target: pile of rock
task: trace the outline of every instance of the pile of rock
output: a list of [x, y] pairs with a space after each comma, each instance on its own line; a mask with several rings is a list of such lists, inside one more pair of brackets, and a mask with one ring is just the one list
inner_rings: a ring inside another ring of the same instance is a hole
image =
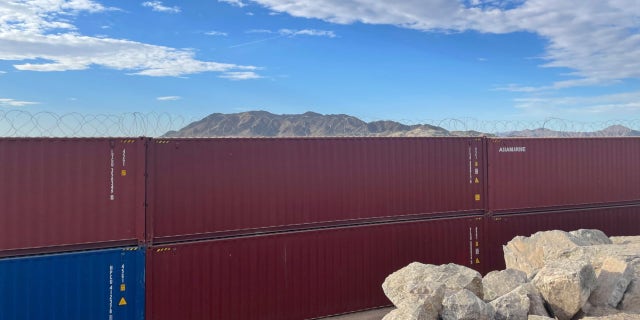
[[578, 230], [573, 232], [555, 231], [538, 232], [530, 237], [516, 237], [503, 248], [507, 270], [489, 272], [484, 278], [476, 271], [460, 265], [450, 264], [437, 266], [414, 262], [388, 276], [382, 286], [386, 295], [396, 307], [382, 320], [473, 319], [542, 319], [555, 318], [560, 320], [579, 319], [640, 319], [640, 237], [608, 237], [600, 230]]

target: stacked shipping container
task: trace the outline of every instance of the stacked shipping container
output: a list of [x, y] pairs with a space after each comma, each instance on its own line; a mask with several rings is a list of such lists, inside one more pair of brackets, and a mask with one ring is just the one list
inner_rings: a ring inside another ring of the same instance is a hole
[[[513, 237], [550, 229], [598, 228], [612, 235], [640, 234], [640, 169], [640, 139], [626, 138], [572, 139], [389, 138], [232, 139], [0, 139], [0, 226], [0, 292], [14, 291], [25, 282], [20, 300], [0, 298], [11, 319], [43, 318], [39, 314], [20, 311], [31, 301], [55, 294], [67, 300], [55, 300], [47, 312], [68, 319], [100, 318], [110, 309], [112, 319], [141, 319], [144, 281], [140, 266], [145, 261], [144, 249], [102, 249], [146, 243], [147, 319], [233, 319], [237, 318], [298, 319], [318, 317], [388, 305], [379, 287], [385, 276], [412, 261], [436, 264], [454, 262], [485, 272], [503, 266], [501, 246]], [[59, 291], [43, 289], [60, 285], [51, 270], [73, 281]], [[82, 292], [103, 288], [101, 295]]]
[[[147, 239], [152, 245], [148, 253], [147, 319], [173, 319], [182, 317], [192, 319], [301, 319], [312, 318], [389, 305], [379, 288], [386, 275], [414, 260], [430, 263], [454, 262], [473, 267], [479, 266], [480, 259], [473, 246], [481, 244], [482, 228], [484, 165], [483, 142], [481, 138], [314, 138], [310, 139], [186, 139], [154, 140], [149, 149], [149, 178]], [[206, 241], [169, 244], [175, 240]], [[192, 275], [187, 278], [170, 276], [184, 273]], [[463, 216], [442, 221], [434, 218]]]
[[487, 239], [490, 259], [485, 267], [489, 270], [502, 269], [504, 265], [502, 246], [517, 235], [527, 236], [539, 231], [558, 229], [567, 231], [583, 228], [594, 228], [602, 230], [609, 235], [640, 235], [640, 166], [640, 138], [554, 138], [550, 139], [528, 138], [514, 139], [487, 139], [488, 186], [487, 219]]
[[0, 258], [0, 293], [0, 319], [14, 320], [35, 319], [63, 319], [68, 320], [101, 319], [144, 319], [144, 249], [136, 246], [144, 241], [145, 217], [145, 138], [60, 139], [25, 139], [0, 139]]

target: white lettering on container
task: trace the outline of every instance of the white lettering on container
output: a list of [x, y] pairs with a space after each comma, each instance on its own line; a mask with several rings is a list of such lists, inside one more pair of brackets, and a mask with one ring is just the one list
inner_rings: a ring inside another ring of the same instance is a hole
[[526, 152], [526, 147], [500, 147], [498, 151], [501, 152]]

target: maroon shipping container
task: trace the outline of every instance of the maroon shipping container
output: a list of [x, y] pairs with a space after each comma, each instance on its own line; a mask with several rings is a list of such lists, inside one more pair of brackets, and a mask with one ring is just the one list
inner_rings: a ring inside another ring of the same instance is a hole
[[618, 207], [612, 207], [531, 213], [494, 216], [486, 220], [488, 224], [486, 240], [488, 245], [488, 260], [487, 271], [505, 269], [502, 246], [505, 245], [516, 236], [529, 236], [539, 231], [556, 230], [572, 231], [579, 229], [599, 229], [609, 236], [628, 236], [640, 234], [640, 206], [622, 206]]
[[640, 202], [640, 188], [637, 183], [640, 179], [640, 138], [592, 138], [512, 139], [488, 139], [487, 145], [489, 181], [488, 193], [489, 197], [488, 207], [491, 212], [503, 212], [542, 211], [554, 208], [585, 207]]
[[268, 231], [300, 229], [409, 218], [415, 219], [451, 213], [473, 212], [484, 209], [483, 138], [321, 138], [233, 139], [187, 139], [153, 140], [149, 150], [149, 223], [147, 231], [156, 243], [188, 239], [201, 239], [234, 234], [247, 234]]
[[8, 256], [43, 252], [64, 251], [73, 249], [96, 248], [119, 245], [135, 245], [144, 240], [145, 155], [146, 139], [136, 138], [81, 139], [28, 138], [20, 139], [0, 139], [0, 256]]
[[455, 263], [476, 268], [482, 267], [480, 250], [482, 243], [484, 221], [482, 216], [466, 217], [336, 228], [204, 241], [152, 247], [147, 252], [146, 286], [147, 320], [200, 319], [259, 319], [296, 320], [313, 318], [390, 305], [380, 286], [388, 275], [414, 261], [434, 264]]

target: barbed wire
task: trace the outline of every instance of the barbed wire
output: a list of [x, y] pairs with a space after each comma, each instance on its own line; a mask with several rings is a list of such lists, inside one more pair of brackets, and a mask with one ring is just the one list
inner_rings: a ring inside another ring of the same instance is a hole
[[[167, 113], [143, 113], [135, 112], [119, 114], [95, 114], [40, 112], [32, 112], [21, 110], [0, 110], [0, 137], [125, 137], [146, 136], [150, 137], [173, 136], [188, 136], [207, 137], [230, 136], [367, 136], [375, 135], [410, 136], [471, 136], [484, 134], [499, 136], [572, 137], [627, 136], [640, 134], [640, 119], [612, 120], [596, 122], [583, 122], [557, 118], [551, 118], [535, 121], [503, 120], [492, 121], [470, 118], [422, 119], [403, 119], [398, 122], [410, 127], [404, 131], [394, 133], [393, 128], [384, 128], [372, 133], [371, 123], [380, 119], [369, 119], [365, 122], [353, 117], [328, 116], [324, 118], [322, 123], [310, 131], [309, 126], [314, 116], [305, 114], [295, 116], [298, 123], [293, 123], [294, 115], [276, 118], [258, 117], [249, 121], [238, 114], [216, 114], [204, 119], [189, 118], [179, 115]], [[198, 121], [204, 121], [208, 124], [204, 126], [193, 125]], [[178, 134], [170, 132], [181, 130]]]

